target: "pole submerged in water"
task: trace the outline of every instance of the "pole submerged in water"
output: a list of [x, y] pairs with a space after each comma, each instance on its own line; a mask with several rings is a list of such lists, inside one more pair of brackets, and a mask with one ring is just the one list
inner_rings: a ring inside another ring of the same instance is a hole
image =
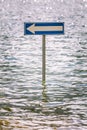
[[42, 85], [45, 85], [46, 81], [46, 46], [45, 35], [42, 35]]

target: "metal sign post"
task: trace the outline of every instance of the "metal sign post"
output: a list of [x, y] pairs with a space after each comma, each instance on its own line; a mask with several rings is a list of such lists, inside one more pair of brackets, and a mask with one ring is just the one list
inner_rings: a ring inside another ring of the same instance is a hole
[[60, 22], [43, 22], [45, 23], [41, 22], [42, 23], [38, 22], [39, 23], [34, 22], [36, 23], [24, 23], [24, 35], [42, 35], [42, 84], [45, 85], [46, 81], [46, 45], [45, 41], [46, 43], [45, 35], [59, 35], [64, 34], [64, 23]]
[[45, 85], [46, 79], [46, 44], [45, 41], [46, 43], [45, 35], [42, 35], [42, 85]]

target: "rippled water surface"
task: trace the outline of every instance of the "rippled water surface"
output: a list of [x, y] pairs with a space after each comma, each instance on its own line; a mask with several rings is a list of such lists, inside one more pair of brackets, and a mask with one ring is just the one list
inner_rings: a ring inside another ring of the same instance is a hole
[[[87, 130], [87, 0], [51, 0], [0, 0], [0, 130]], [[42, 87], [42, 36], [24, 36], [24, 22], [57, 22], [57, 21], [65, 23], [65, 34], [60, 36], [56, 35], [46, 36], [46, 85]]]

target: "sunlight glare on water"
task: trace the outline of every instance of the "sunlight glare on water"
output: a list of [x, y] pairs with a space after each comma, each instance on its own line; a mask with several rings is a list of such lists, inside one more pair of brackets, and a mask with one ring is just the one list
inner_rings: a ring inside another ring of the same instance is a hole
[[[65, 130], [87, 130], [87, 69], [87, 0], [72, 0], [72, 2], [69, 0], [33, 0], [0, 0], [0, 129], [3, 130]], [[65, 22], [65, 34], [63, 35], [46, 36], [46, 85], [42, 87], [42, 36], [24, 36], [24, 22]]]

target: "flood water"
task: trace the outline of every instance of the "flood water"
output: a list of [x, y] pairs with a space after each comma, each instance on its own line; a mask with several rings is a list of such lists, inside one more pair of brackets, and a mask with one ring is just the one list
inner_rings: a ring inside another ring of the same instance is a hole
[[[43, 0], [0, 0], [0, 130], [87, 130], [87, 0]], [[65, 22], [65, 35], [51, 35], [46, 36], [46, 84], [44, 87], [42, 84], [42, 35], [32, 36], [24, 36], [24, 22]]]

